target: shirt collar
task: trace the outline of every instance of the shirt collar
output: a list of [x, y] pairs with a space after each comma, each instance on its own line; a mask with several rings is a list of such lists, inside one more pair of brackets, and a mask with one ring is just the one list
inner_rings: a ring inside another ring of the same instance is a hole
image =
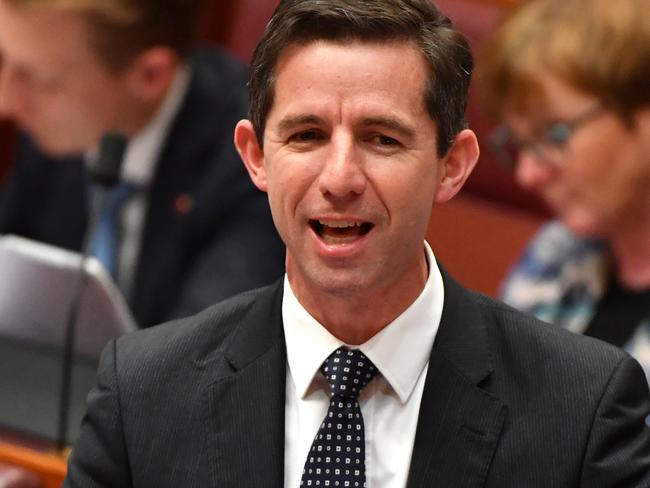
[[[375, 365], [403, 403], [407, 401], [428, 362], [432, 346], [439, 326], [444, 300], [443, 281], [433, 253], [429, 245], [425, 241], [424, 245], [429, 267], [429, 276], [421, 293], [415, 301], [391, 323], [366, 342], [358, 347]], [[326, 358], [343, 343], [331, 334], [303, 308], [295, 296], [285, 274], [282, 312], [289, 368], [296, 387], [296, 394], [301, 398], [305, 397], [317, 371]]]

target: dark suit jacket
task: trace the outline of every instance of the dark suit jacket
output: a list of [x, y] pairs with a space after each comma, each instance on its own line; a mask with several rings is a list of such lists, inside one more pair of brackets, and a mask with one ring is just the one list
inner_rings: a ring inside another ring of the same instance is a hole
[[[540, 322], [491, 299], [466, 291], [445, 274], [445, 301], [440, 327], [432, 350], [420, 412], [409, 478], [408, 487], [527, 487], [650, 487], [650, 435], [644, 421], [650, 407], [647, 383], [638, 364], [623, 352], [599, 341], [575, 335]], [[281, 317], [282, 286], [278, 284], [221, 303], [192, 318], [121, 337], [106, 348], [100, 364], [98, 386], [88, 397], [88, 411], [70, 461], [66, 487], [283, 487], [286, 352]]]
[[[164, 145], [153, 180], [133, 294], [129, 300], [136, 319], [141, 326], [149, 326], [173, 318], [195, 313], [213, 303], [239, 292], [271, 283], [282, 275], [284, 267], [284, 248], [273, 225], [266, 196], [253, 186], [234, 148], [233, 135], [236, 122], [247, 115], [246, 68], [224, 53], [211, 49], [201, 49], [191, 59], [193, 75], [188, 92]], [[44, 155], [25, 139], [20, 145], [15, 170], [7, 182], [0, 205], [0, 233], [13, 233], [73, 250], [80, 250], [87, 219], [87, 183], [82, 158], [54, 159]], [[183, 214], [176, 209], [175, 201], [180, 195], [188, 195], [195, 200], [191, 212]]]

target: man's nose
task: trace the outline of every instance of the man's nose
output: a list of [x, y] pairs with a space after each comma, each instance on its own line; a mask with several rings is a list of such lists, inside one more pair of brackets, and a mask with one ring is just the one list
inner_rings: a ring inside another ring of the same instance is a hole
[[340, 199], [362, 194], [365, 189], [367, 181], [363, 166], [362, 155], [351, 138], [342, 138], [332, 140], [329, 153], [324, 162], [321, 173], [319, 177], [319, 188], [322, 194]]

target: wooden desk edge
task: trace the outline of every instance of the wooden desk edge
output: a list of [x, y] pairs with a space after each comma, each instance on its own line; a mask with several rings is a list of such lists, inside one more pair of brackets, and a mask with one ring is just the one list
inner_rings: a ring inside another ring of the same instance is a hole
[[44, 488], [59, 488], [66, 474], [67, 468], [67, 462], [65, 458], [59, 455], [39, 452], [26, 448], [6, 443], [0, 442], [0, 462], [20, 467], [34, 473], [42, 480]]

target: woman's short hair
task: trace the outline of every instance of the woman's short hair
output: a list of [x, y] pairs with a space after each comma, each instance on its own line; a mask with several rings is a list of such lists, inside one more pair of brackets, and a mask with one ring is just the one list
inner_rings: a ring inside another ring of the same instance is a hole
[[539, 81], [546, 75], [554, 76], [580, 91], [594, 96], [627, 121], [639, 109], [650, 105], [650, 3], [646, 0], [532, 0], [515, 9], [499, 27], [479, 58], [478, 79], [484, 101], [488, 109], [498, 116], [506, 110], [522, 113], [532, 110], [533, 105], [543, 102]]

